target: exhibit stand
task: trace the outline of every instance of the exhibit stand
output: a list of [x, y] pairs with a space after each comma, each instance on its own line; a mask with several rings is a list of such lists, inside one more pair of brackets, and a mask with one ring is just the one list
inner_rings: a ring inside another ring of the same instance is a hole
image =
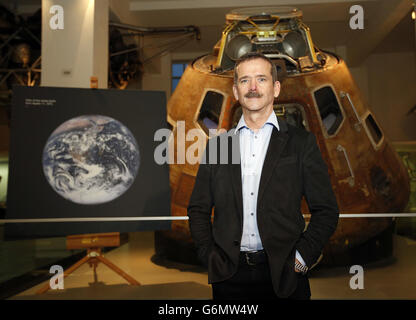
[[[132, 285], [139, 285], [141, 284], [106, 258], [103, 256], [102, 249], [106, 247], [116, 247], [120, 246], [120, 233], [115, 232], [113, 233], [91, 234], [68, 236], [66, 238], [66, 244], [67, 250], [87, 249], [87, 253], [86, 256], [77, 262], [65, 271], [63, 277], [65, 278], [84, 264], [87, 263], [93, 268], [94, 274], [94, 284], [98, 283], [97, 270], [98, 264], [101, 262], [125, 279], [128, 282]], [[49, 282], [35, 293], [40, 294], [46, 293], [50, 288], [50, 284]]]

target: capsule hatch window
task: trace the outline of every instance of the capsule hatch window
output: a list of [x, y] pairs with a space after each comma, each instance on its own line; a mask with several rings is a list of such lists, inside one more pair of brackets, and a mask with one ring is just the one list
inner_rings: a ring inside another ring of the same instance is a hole
[[381, 141], [383, 137], [383, 134], [375, 119], [374, 118], [370, 112], [365, 119], [365, 125], [367, 129], [367, 132], [374, 147], [377, 147]]
[[329, 136], [334, 135], [341, 124], [344, 118], [342, 112], [335, 94], [331, 86], [326, 86], [319, 89], [314, 92], [314, 96], [319, 112], [322, 122], [323, 127], [326, 131]]
[[297, 103], [287, 103], [283, 104], [276, 104], [273, 106], [276, 116], [281, 117], [288, 123], [296, 127], [304, 129], [309, 131], [309, 126], [306, 118], [306, 114], [303, 106]]
[[[282, 104], [275, 104], [273, 107], [275, 113], [277, 117], [283, 118], [286, 122], [292, 125], [309, 131], [309, 126], [306, 118], [306, 114], [303, 106], [297, 103], [286, 103]], [[236, 127], [240, 119], [242, 114], [242, 110], [241, 106], [237, 106], [233, 114], [232, 121], [232, 127]]]
[[171, 91], [174, 92], [188, 64], [187, 62], [174, 62], [176, 63], [172, 63], [172, 68], [171, 73], [172, 73], [171, 77], [172, 81], [171, 86]]
[[210, 91], [209, 89], [206, 93], [201, 106], [197, 121], [206, 134], [209, 135], [209, 129], [217, 129], [218, 127], [220, 117], [224, 100], [224, 96], [220, 93], [215, 91]]

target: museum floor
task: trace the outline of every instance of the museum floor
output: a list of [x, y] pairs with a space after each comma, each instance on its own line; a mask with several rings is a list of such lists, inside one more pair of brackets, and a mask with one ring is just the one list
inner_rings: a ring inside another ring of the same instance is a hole
[[[153, 232], [138, 232], [129, 234], [129, 242], [105, 254], [107, 258], [142, 284], [139, 286], [131, 286], [121, 277], [105, 266], [100, 264], [97, 269], [99, 284], [90, 285], [94, 279], [92, 268], [86, 263], [64, 280], [65, 290], [50, 290], [41, 296], [34, 293], [46, 283], [46, 281], [8, 298], [12, 299], [131, 299], [211, 299], [211, 290], [207, 283], [207, 272], [200, 267], [175, 263], [155, 263]], [[349, 273], [349, 267], [312, 270], [310, 279], [312, 294], [312, 299], [416, 299], [416, 241], [402, 236], [394, 236], [394, 258], [388, 262], [364, 267], [364, 289], [351, 289], [349, 283], [353, 274]]]

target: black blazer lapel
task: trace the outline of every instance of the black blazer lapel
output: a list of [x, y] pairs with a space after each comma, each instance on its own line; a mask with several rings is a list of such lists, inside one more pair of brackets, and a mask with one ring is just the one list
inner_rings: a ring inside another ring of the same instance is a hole
[[260, 203], [261, 199], [268, 184], [272, 175], [274, 169], [288, 140], [287, 127], [286, 123], [283, 121], [278, 121], [280, 130], [274, 127], [270, 139], [267, 151], [262, 170], [260, 181], [257, 203]]

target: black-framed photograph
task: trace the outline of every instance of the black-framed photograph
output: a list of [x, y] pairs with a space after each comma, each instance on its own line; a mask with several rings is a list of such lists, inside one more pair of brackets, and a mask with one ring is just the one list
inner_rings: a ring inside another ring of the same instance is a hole
[[[24, 87], [16, 86], [13, 93], [8, 201], [7, 219], [21, 219], [22, 223], [7, 223], [5, 234], [7, 238], [53, 237], [75, 234], [111, 232], [126, 232], [170, 229], [170, 221], [157, 219], [122, 221], [77, 221], [87, 218], [166, 217], [170, 215], [169, 167], [154, 162], [154, 150], [160, 142], [154, 140], [155, 131], [166, 127], [166, 101], [164, 92], [153, 91], [109, 90], [45, 87]], [[62, 222], [42, 222], [42, 219], [57, 219], [69, 219]], [[25, 223], [28, 219], [39, 219], [39, 222]]]

